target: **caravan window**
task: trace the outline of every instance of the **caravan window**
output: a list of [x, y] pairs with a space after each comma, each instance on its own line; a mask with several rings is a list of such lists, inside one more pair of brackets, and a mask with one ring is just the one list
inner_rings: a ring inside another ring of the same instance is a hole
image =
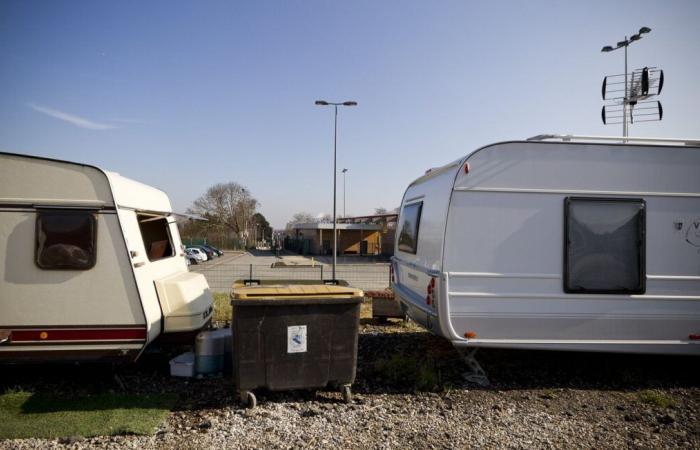
[[162, 216], [157, 216], [145, 214], [138, 214], [137, 219], [147, 254], [150, 261], [154, 261], [174, 256], [175, 252], [169, 230], [169, 224], [166, 217]]
[[403, 252], [415, 254], [417, 251], [418, 235], [421, 215], [423, 202], [418, 202], [404, 206], [402, 214], [402, 223], [398, 241], [398, 249]]
[[96, 264], [96, 221], [94, 213], [90, 211], [57, 210], [38, 211], [36, 223], [36, 235], [35, 258], [36, 263], [40, 268], [48, 270], [88, 270]]
[[565, 291], [573, 293], [618, 293], [623, 294], [643, 293], [645, 288], [645, 202], [640, 199], [616, 199], [566, 198]]

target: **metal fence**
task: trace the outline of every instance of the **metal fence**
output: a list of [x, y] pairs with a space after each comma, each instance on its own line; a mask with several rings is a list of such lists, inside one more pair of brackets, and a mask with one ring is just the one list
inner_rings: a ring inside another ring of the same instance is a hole
[[[213, 262], [189, 266], [191, 271], [204, 274], [212, 291], [217, 292], [230, 292], [234, 281], [247, 279], [266, 280], [316, 280], [320, 281], [332, 279], [332, 265], [318, 264], [311, 266], [278, 266], [254, 264], [237, 264], [217, 263], [215, 259]], [[340, 264], [336, 266], [336, 279], [347, 281], [351, 286], [366, 290], [381, 290], [389, 287], [389, 263], [374, 263], [372, 264]]]
[[211, 239], [181, 236], [182, 243], [187, 246], [193, 246], [206, 244], [214, 246], [221, 249], [234, 250], [244, 250], [248, 247], [246, 241], [243, 239], [216, 237]]

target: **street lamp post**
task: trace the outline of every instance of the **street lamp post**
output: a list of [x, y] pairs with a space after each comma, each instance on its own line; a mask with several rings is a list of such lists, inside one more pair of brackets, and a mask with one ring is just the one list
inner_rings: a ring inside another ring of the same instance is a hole
[[336, 214], [337, 186], [337, 128], [338, 106], [356, 106], [357, 102], [353, 101], [337, 102], [330, 102], [322, 100], [318, 100], [314, 103], [319, 106], [334, 106], [334, 151], [333, 174], [333, 253], [332, 276], [332, 282], [336, 281], [337, 249], [337, 218]]
[[649, 33], [651, 29], [647, 27], [641, 27], [638, 32], [629, 38], [626, 35], [624, 40], [617, 43], [615, 47], [609, 46], [604, 46], [601, 50], [601, 52], [610, 52], [624, 47], [624, 87], [623, 110], [623, 118], [622, 122], [623, 126], [623, 137], [628, 137], [627, 110], [629, 100], [628, 95], [629, 95], [628, 86], [628, 78], [627, 47], [633, 42], [641, 39], [643, 34]]
[[348, 170], [349, 169], [346, 168], [342, 169], [343, 177], [343, 218], [346, 218], [346, 174]]

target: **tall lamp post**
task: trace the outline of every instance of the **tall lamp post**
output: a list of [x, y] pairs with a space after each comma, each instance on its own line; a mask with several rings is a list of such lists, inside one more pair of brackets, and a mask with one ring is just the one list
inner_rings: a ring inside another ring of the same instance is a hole
[[349, 170], [347, 168], [343, 168], [341, 172], [343, 173], [343, 218], [347, 217], [346, 216], [346, 174]]
[[601, 52], [610, 52], [624, 47], [624, 62], [625, 66], [624, 83], [623, 113], [623, 118], [622, 122], [623, 126], [623, 137], [628, 137], [627, 114], [627, 109], [629, 100], [628, 81], [627, 54], [627, 47], [633, 42], [641, 39], [643, 34], [649, 33], [651, 29], [647, 27], [641, 27], [638, 32], [629, 38], [626, 35], [624, 40], [617, 43], [615, 47], [611, 46], [604, 46], [601, 50]]
[[337, 247], [337, 222], [336, 211], [337, 173], [337, 128], [338, 106], [357, 106], [357, 102], [353, 101], [337, 102], [330, 102], [322, 100], [315, 101], [315, 105], [322, 106], [334, 106], [334, 143], [333, 182], [333, 253], [332, 276], [332, 281], [336, 282]]

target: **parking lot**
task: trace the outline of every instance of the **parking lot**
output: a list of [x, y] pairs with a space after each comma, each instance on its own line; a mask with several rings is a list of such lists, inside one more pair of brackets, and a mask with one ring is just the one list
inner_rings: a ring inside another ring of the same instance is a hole
[[[190, 270], [204, 274], [213, 292], [229, 292], [234, 281], [243, 279], [274, 280], [327, 280], [332, 278], [332, 266], [328, 257], [318, 259], [287, 253], [277, 256], [268, 251], [254, 251], [250, 252], [227, 252], [222, 256], [206, 262], [190, 266]], [[347, 257], [339, 259], [336, 271], [336, 278], [348, 282], [351, 286], [366, 290], [381, 290], [389, 287], [389, 264], [385, 262], [369, 262], [361, 257]]]

